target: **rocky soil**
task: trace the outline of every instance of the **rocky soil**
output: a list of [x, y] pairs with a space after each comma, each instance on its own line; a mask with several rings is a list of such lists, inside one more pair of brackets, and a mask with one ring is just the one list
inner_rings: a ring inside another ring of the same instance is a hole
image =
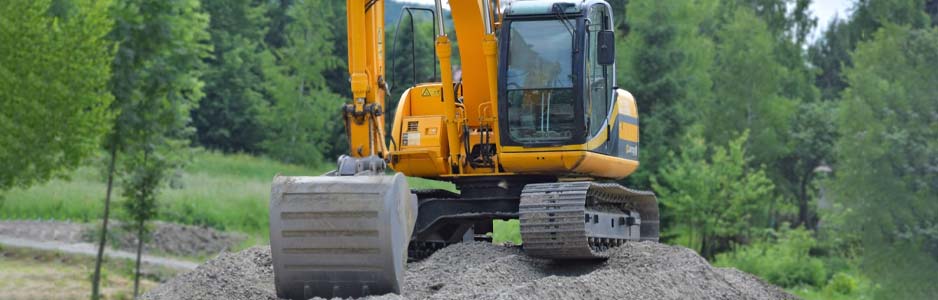
[[[649, 242], [627, 244], [611, 251], [610, 259], [604, 262], [567, 262], [561, 263], [527, 257], [520, 248], [500, 246], [484, 243], [464, 243], [445, 248], [425, 260], [408, 265], [403, 295], [387, 295], [367, 298], [374, 300], [407, 299], [663, 299], [797, 299], [779, 288], [738, 270], [712, 267], [708, 262], [689, 249]], [[269, 247], [254, 247], [238, 253], [224, 253], [204, 264], [195, 270], [181, 275], [148, 292], [143, 299], [276, 299]]]

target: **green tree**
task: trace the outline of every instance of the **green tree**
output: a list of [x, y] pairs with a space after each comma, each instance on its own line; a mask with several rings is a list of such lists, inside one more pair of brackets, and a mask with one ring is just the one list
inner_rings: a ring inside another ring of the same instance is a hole
[[783, 156], [789, 151], [787, 127], [795, 111], [797, 102], [781, 95], [783, 85], [780, 79], [788, 75], [788, 70], [776, 61], [773, 51], [774, 42], [764, 22], [759, 19], [747, 8], [738, 8], [735, 13], [732, 21], [721, 28], [716, 35], [718, 41], [715, 61], [711, 72], [714, 82], [714, 94], [712, 103], [703, 108], [705, 112], [705, 135], [710, 143], [723, 144], [733, 139], [737, 133], [747, 130], [751, 132], [747, 146], [756, 163], [763, 164], [774, 161]]
[[262, 144], [263, 149], [270, 155], [286, 162], [310, 165], [321, 163], [334, 146], [336, 127], [341, 125], [339, 113], [341, 98], [329, 90], [325, 72], [338, 67], [341, 60], [333, 55], [332, 34], [334, 28], [332, 3], [327, 1], [310, 0], [297, 2], [288, 8], [287, 14], [292, 21], [286, 25], [285, 31], [286, 45], [273, 51], [274, 57], [265, 65], [266, 89], [271, 95], [271, 105], [262, 118], [264, 124], [271, 134]]
[[846, 83], [840, 76], [842, 64], [849, 62], [849, 53], [853, 47], [849, 34], [850, 26], [848, 22], [838, 19], [834, 19], [824, 31], [821, 38], [820, 38], [808, 48], [808, 57], [813, 64], [817, 67], [819, 71], [815, 79], [815, 83], [821, 92], [821, 98], [827, 100], [837, 99], [839, 93], [846, 87]]
[[816, 229], [816, 224], [818, 220], [817, 213], [809, 203], [816, 197], [813, 187], [817, 168], [834, 163], [833, 145], [837, 137], [835, 121], [837, 102], [827, 101], [802, 102], [798, 107], [789, 131], [792, 148], [788, 156], [773, 163], [783, 171], [784, 180], [776, 180], [776, 186], [783, 185], [789, 194], [795, 196], [798, 213], [797, 220], [793, 226], [803, 225], [808, 229]]
[[642, 144], [641, 158], [642, 166], [637, 174], [631, 177], [632, 184], [641, 187], [649, 187], [648, 179], [666, 165], [669, 158], [666, 153], [680, 148], [680, 139], [686, 128], [698, 118], [701, 104], [711, 97], [712, 82], [709, 72], [713, 58], [713, 45], [710, 39], [700, 34], [699, 29], [715, 8], [711, 2], [634, 0], [628, 2], [627, 19], [628, 35], [619, 39], [617, 50], [617, 82], [619, 86], [631, 92], [636, 98], [642, 125], [640, 133]]
[[[157, 212], [157, 191], [164, 178], [164, 173], [167, 167], [167, 161], [158, 157], [155, 149], [136, 149], [123, 157], [123, 163], [127, 165], [122, 175], [122, 195], [125, 200], [121, 203], [126, 221], [125, 225], [129, 232], [137, 232], [137, 246], [134, 285], [134, 297], [138, 296], [141, 258], [143, 245], [146, 241], [148, 232], [146, 222], [154, 217]], [[153, 145], [143, 145], [144, 148], [149, 148]]]
[[677, 225], [669, 229], [683, 236], [679, 240], [705, 257], [712, 258], [719, 251], [728, 249], [731, 241], [739, 241], [741, 237], [747, 237], [757, 229], [766, 227], [759, 217], [767, 213], [767, 204], [771, 203], [773, 184], [762, 169], [749, 167], [749, 158], [744, 147], [749, 135], [745, 133], [729, 141], [726, 147], [715, 146], [694, 134], [688, 134], [684, 139], [681, 154], [669, 151], [670, 161], [652, 181], [654, 187], [664, 208], [672, 215]]
[[[809, 33], [815, 28], [817, 20], [810, 13], [808, 0], [735, 0], [720, 2], [712, 21], [701, 28], [717, 45], [715, 66], [710, 73], [714, 83], [714, 102], [700, 108], [705, 112], [704, 122], [709, 130], [707, 136], [717, 142], [724, 142], [730, 136], [744, 128], [751, 129], [753, 165], [766, 165], [766, 172], [776, 185], [776, 192], [783, 199], [803, 206], [811, 200], [802, 191], [802, 187], [809, 185], [813, 179], [811, 171], [815, 166], [804, 166], [819, 161], [815, 152], [799, 151], [794, 135], [817, 123], [805, 118], [797, 118], [799, 112], [817, 111], [812, 105], [821, 96], [814, 84], [816, 69], [805, 63], [804, 47]], [[800, 214], [795, 224], [805, 222], [799, 217], [811, 214]], [[777, 214], [772, 214], [771, 221], [776, 224]]]
[[938, 220], [938, 106], [935, 96], [938, 92], [938, 70], [933, 66], [938, 59], [938, 29], [913, 29], [909, 26], [886, 25], [867, 42], [860, 43], [851, 57], [854, 64], [845, 70], [848, 87], [843, 93], [837, 123], [840, 136], [836, 144], [837, 160], [835, 185], [837, 201], [845, 206], [853, 223], [846, 229], [860, 233], [864, 247], [861, 268], [880, 286], [877, 297], [885, 299], [931, 299], [938, 291], [933, 279], [938, 277]]
[[752, 10], [759, 19], [763, 20], [769, 33], [774, 40], [770, 56], [765, 58], [774, 60], [784, 71], [774, 79], [781, 87], [776, 93], [786, 99], [793, 99], [789, 105], [795, 106], [788, 117], [778, 113], [780, 118], [775, 125], [782, 125], [780, 140], [789, 142], [782, 146], [791, 151], [781, 151], [778, 158], [767, 160], [754, 160], [755, 164], [766, 164], [769, 177], [775, 182], [778, 193], [786, 200], [793, 200], [799, 211], [795, 225], [803, 224], [807, 227], [813, 227], [809, 219], [811, 215], [809, 188], [814, 178], [813, 171], [821, 162], [830, 161], [833, 126], [830, 121], [831, 106], [816, 103], [821, 96], [815, 82], [816, 69], [805, 62], [807, 58], [804, 50], [808, 36], [817, 24], [817, 19], [810, 14], [810, 0], [738, 0], [737, 3]]
[[925, 6], [926, 11], [928, 14], [931, 20], [931, 25], [934, 27], [938, 27], [938, 0], [927, 0]]
[[110, 62], [113, 58], [113, 43], [106, 38], [114, 23], [107, 16], [110, 1], [75, 0], [74, 5], [64, 5], [52, 11], [53, 2], [49, 0], [9, 0], [0, 2], [0, 108], [0, 171], [0, 190], [42, 182], [76, 167], [85, 159], [94, 153], [108, 128], [112, 117], [107, 110], [113, 98], [108, 91], [107, 84], [110, 74]]
[[[435, 33], [433, 29], [433, 21], [428, 13], [421, 11], [413, 11], [413, 17], [406, 13], [401, 18], [397, 19], [398, 23], [388, 25], [385, 39], [388, 46], [386, 53], [386, 74], [390, 90], [389, 95], [386, 99], [386, 109], [388, 120], [395, 114], [398, 103], [404, 92], [415, 85], [424, 82], [439, 81], [440, 72], [435, 57]], [[392, 122], [387, 122], [386, 127], [388, 133], [391, 129]]]
[[386, 35], [386, 43], [388, 47], [386, 57], [387, 62], [386, 71], [391, 89], [391, 95], [388, 99], [389, 110], [396, 107], [396, 102], [405, 90], [419, 83], [437, 81], [440, 75], [434, 52], [435, 43], [432, 19], [429, 14], [415, 10], [413, 19], [407, 13], [398, 21], [402, 23], [390, 25]]
[[[346, 28], [347, 24], [346, 5], [331, 5], [333, 16], [332, 22], [335, 26], [329, 37], [332, 45], [332, 55], [337, 58], [341, 58], [335, 68], [328, 69], [323, 72], [330, 90], [331, 91], [348, 99], [352, 98], [351, 88], [348, 81], [348, 70], [345, 61], [347, 54], [348, 33]], [[337, 157], [339, 155], [348, 153], [347, 148], [347, 143], [343, 142], [332, 150], [333, 154], [328, 157]], [[344, 136], [344, 127], [339, 126], [336, 133], [340, 136]], [[385, 43], [385, 47], [386, 54], [390, 49], [390, 39]], [[385, 31], [390, 31], [390, 27], [386, 25]], [[386, 8], [386, 14], [390, 12]], [[386, 2], [387, 7], [391, 4]]]
[[[797, 45], [803, 45], [811, 31], [815, 28], [817, 20], [811, 16], [810, 5], [812, 0], [734, 0], [722, 2], [723, 7], [722, 11], [724, 20], [723, 23], [726, 23], [727, 18], [733, 18], [735, 10], [741, 7], [747, 7], [759, 17], [766, 25], [772, 36], [776, 38], [780, 46], [782, 46], [786, 43]], [[784, 47], [778, 47], [777, 50], [789, 50]]]
[[855, 49], [858, 43], [868, 40], [878, 30], [885, 24], [893, 24], [906, 25], [916, 28], [922, 28], [934, 23], [929, 21], [929, 13], [933, 16], [938, 12], [938, 2], [931, 0], [858, 0], [854, 5], [852, 14], [848, 20], [833, 22], [829, 25], [822, 37], [812, 44], [809, 50], [811, 62], [822, 70], [816, 76], [816, 82], [825, 99], [836, 99], [841, 91], [847, 86], [842, 72], [843, 68], [852, 66], [852, 61], [849, 53]]
[[[183, 152], [193, 130], [189, 126], [189, 113], [203, 96], [201, 76], [202, 60], [212, 51], [207, 30], [208, 16], [202, 12], [197, 0], [164, 1], [154, 0], [120, 0], [112, 9], [112, 16], [117, 24], [109, 37], [120, 45], [112, 65], [113, 73], [110, 84], [115, 99], [110, 108], [116, 116], [115, 123], [105, 145], [110, 155], [104, 219], [93, 283], [93, 298], [97, 300], [101, 257], [104, 249], [112, 186], [115, 172], [121, 172], [123, 183], [129, 225], [138, 232], [137, 267], [135, 279], [135, 295], [138, 287], [140, 254], [145, 236], [145, 222], [153, 216], [157, 191], [163, 179], [167, 167], [174, 165], [170, 159]], [[125, 154], [126, 158], [118, 160], [119, 153]]]
[[209, 0], [203, 2], [204, 9], [211, 17], [209, 31], [214, 49], [212, 55], [206, 61], [207, 65], [206, 72], [203, 78], [205, 82], [205, 97], [197, 108], [192, 111], [193, 122], [197, 130], [197, 139], [200, 145], [229, 152], [241, 152], [258, 153], [265, 134], [260, 118], [266, 104], [263, 93], [262, 64], [267, 51], [262, 42], [267, 30], [268, 19], [265, 15], [267, 6], [252, 0]]

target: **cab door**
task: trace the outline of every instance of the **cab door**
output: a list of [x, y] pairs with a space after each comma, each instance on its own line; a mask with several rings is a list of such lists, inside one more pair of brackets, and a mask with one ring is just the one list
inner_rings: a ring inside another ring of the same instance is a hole
[[586, 23], [586, 37], [587, 47], [584, 75], [584, 101], [586, 117], [588, 125], [588, 141], [592, 140], [605, 133], [608, 141], [609, 120], [613, 99], [613, 92], [615, 84], [615, 64], [602, 64], [600, 60], [600, 36], [602, 32], [612, 30], [612, 21], [609, 7], [604, 4], [594, 4], [589, 7]]

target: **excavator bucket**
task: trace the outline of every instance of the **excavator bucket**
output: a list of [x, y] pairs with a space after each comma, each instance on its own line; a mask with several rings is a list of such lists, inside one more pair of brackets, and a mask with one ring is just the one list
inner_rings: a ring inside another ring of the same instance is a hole
[[277, 297], [289, 299], [308, 299], [313, 297], [334, 298], [359, 297], [374, 294], [400, 293], [408, 246], [416, 219], [417, 207], [416, 196], [411, 193], [404, 175], [399, 173], [391, 176], [358, 176], [274, 177], [270, 203], [270, 239]]

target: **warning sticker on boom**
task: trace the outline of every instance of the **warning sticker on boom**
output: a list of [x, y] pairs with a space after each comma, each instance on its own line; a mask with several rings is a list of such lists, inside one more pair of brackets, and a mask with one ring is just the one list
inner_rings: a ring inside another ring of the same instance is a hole
[[428, 87], [426, 87], [422, 89], [421, 93], [421, 97], [430, 97], [434, 96], [438, 97], [442, 95], [441, 89]]

